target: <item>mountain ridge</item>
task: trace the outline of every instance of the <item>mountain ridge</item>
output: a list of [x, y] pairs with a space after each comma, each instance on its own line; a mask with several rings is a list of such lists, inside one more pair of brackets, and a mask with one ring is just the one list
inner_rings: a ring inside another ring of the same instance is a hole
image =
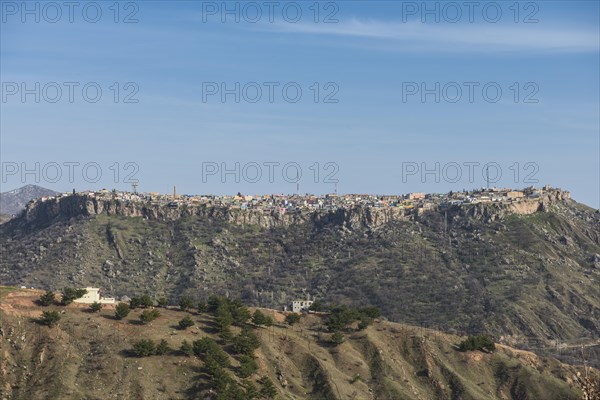
[[21, 212], [31, 200], [35, 200], [45, 196], [55, 196], [60, 193], [37, 185], [29, 184], [22, 187], [6, 192], [0, 193], [0, 215], [14, 216]]
[[0, 280], [13, 284], [57, 289], [65, 285], [102, 286], [110, 295], [141, 294], [148, 291], [173, 298], [185, 293], [202, 300], [210, 292], [239, 296], [250, 305], [280, 308], [294, 298], [317, 297], [332, 303], [375, 304], [392, 320], [458, 332], [490, 332], [507, 344], [522, 345], [533, 339], [549, 345], [588, 336], [592, 340], [600, 333], [600, 233], [600, 216], [593, 210], [557, 192], [535, 200], [509, 204], [470, 204], [409, 214], [406, 210], [366, 207], [281, 213], [223, 207], [155, 205], [149, 203], [99, 199], [80, 194], [30, 203], [24, 213], [0, 228], [0, 243], [5, 250], [0, 265]]

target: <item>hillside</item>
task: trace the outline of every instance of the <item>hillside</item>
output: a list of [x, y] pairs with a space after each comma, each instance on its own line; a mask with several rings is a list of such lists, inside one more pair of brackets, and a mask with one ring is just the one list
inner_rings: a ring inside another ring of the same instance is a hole
[[200, 300], [212, 293], [241, 297], [245, 304], [280, 309], [291, 300], [309, 295], [329, 303], [374, 304], [391, 320], [457, 333], [489, 332], [503, 343], [532, 348], [567, 345], [575, 340], [596, 341], [600, 331], [600, 213], [557, 193], [518, 205], [474, 204], [407, 216], [400, 210], [357, 207], [326, 211], [304, 211], [282, 215], [220, 207], [173, 207], [115, 200], [102, 201], [80, 194], [30, 205], [22, 216], [0, 226], [0, 244], [3, 251], [0, 267], [0, 282], [44, 288], [60, 288], [66, 285], [100, 286], [112, 296], [137, 295], [149, 292], [175, 300], [183, 293]]
[[[460, 337], [406, 325], [377, 320], [364, 331], [345, 330], [345, 342], [336, 347], [329, 343], [329, 334], [322, 328], [324, 316], [310, 314], [302, 317], [299, 324], [289, 327], [279, 321], [271, 328], [250, 326], [260, 340], [255, 355], [259, 369], [243, 382], [257, 381], [260, 376], [267, 376], [275, 383], [276, 399], [376, 399], [380, 400], [457, 399], [580, 399], [581, 393], [572, 380], [580, 369], [522, 351], [499, 345], [494, 353], [456, 351]], [[121, 321], [113, 319], [114, 306], [108, 304], [98, 313], [90, 313], [85, 305], [73, 304], [66, 307], [53, 306], [42, 308], [34, 303], [42, 291], [1, 288], [0, 293], [0, 364], [1, 398], [10, 400], [25, 399], [215, 399], [218, 394], [207, 372], [206, 358], [186, 356], [177, 350], [183, 341], [193, 342], [201, 338], [214, 338], [227, 353], [231, 367], [225, 369], [240, 386], [238, 355], [215, 334], [215, 318], [207, 313], [187, 312], [161, 308], [159, 318], [147, 325], [135, 323], [141, 312], [138, 308]], [[141, 339], [165, 340], [171, 349], [165, 354], [140, 358], [130, 355], [133, 341]], [[55, 309], [61, 311], [61, 320], [52, 328], [35, 323], [42, 311]], [[195, 324], [186, 330], [176, 330], [177, 322], [189, 315]], [[262, 310], [282, 322], [283, 314], [272, 310]], [[599, 377], [599, 371], [591, 370], [592, 376]]]

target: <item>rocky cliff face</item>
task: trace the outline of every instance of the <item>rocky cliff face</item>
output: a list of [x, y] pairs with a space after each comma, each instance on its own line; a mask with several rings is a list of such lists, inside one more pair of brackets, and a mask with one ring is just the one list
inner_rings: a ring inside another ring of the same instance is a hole
[[[220, 219], [229, 223], [240, 225], [255, 225], [266, 228], [284, 227], [296, 224], [312, 223], [317, 224], [332, 223], [349, 228], [367, 227], [376, 228], [394, 221], [410, 220], [415, 218], [416, 213], [398, 208], [375, 208], [358, 206], [333, 210], [305, 210], [294, 212], [265, 211], [254, 209], [237, 209], [225, 207], [214, 207], [202, 205], [184, 205], [170, 206], [148, 202], [125, 201], [116, 199], [106, 200], [83, 194], [77, 194], [28, 204], [24, 214], [25, 224], [46, 225], [60, 219], [65, 220], [80, 216], [87, 217], [97, 215], [132, 217], [141, 217], [148, 220], [169, 221], [190, 217]], [[489, 221], [500, 220], [509, 214], [527, 215], [546, 210], [550, 205], [568, 200], [564, 192], [555, 192], [536, 199], [526, 199], [518, 202], [466, 204], [452, 209], [466, 216]], [[431, 212], [440, 211], [437, 206]]]
[[141, 217], [148, 220], [167, 221], [172, 221], [188, 217], [195, 217], [215, 219], [220, 219], [228, 223], [240, 225], [256, 225], [266, 228], [283, 227], [295, 224], [312, 223], [334, 223], [348, 227], [367, 226], [376, 227], [389, 222], [408, 218], [403, 209], [391, 208], [384, 209], [356, 207], [346, 209], [287, 212], [282, 214], [278, 211], [266, 211], [254, 209], [247, 209], [243, 210], [226, 207], [214, 207], [202, 205], [185, 205], [171, 206], [145, 202], [140, 202], [98, 199], [92, 196], [77, 194], [28, 204], [24, 216], [25, 224], [42, 225], [58, 220], [66, 220], [80, 216], [87, 217], [97, 215], [132, 217]]

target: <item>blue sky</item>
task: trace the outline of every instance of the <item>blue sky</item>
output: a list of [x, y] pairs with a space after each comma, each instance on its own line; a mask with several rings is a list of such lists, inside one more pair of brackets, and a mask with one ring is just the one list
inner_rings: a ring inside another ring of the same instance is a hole
[[[422, 2], [364, 1], [319, 2], [316, 23], [314, 1], [277, 2], [271, 22], [264, 2], [256, 2], [263, 15], [254, 23], [246, 22], [257, 16], [247, 2], [226, 2], [229, 9], [239, 8], [239, 23], [231, 13], [222, 22], [222, 2], [180, 1], [121, 2], [116, 20], [113, 2], [80, 2], [70, 23], [66, 8], [59, 19], [47, 2], [39, 3], [39, 23], [35, 14], [23, 14], [22, 3], [2, 1], [1, 46], [1, 146], [3, 191], [36, 181], [35, 173], [21, 175], [22, 170], [39, 168], [39, 184], [59, 190], [109, 188], [128, 189], [126, 162], [136, 163], [140, 191], [170, 192], [175, 184], [181, 193], [294, 193], [298, 188], [294, 174], [300, 169], [299, 192], [328, 193], [337, 189], [342, 193], [404, 193], [414, 191], [440, 192], [485, 186], [484, 165], [503, 173], [496, 186], [522, 187], [549, 184], [570, 190], [575, 199], [597, 208], [600, 200], [599, 2], [593, 1], [555, 1], [521, 2], [481, 2], [471, 16], [463, 2], [455, 2], [462, 15], [446, 3], [426, 2], [432, 13], [427, 14]], [[89, 83], [103, 90], [97, 103], [86, 101], [80, 88]], [[209, 87], [234, 89], [239, 81], [239, 103], [234, 95], [206, 94]], [[281, 90], [288, 83], [290, 100], [299, 86], [303, 97], [297, 102], [286, 101]], [[23, 84], [35, 93], [36, 81], [40, 84], [38, 104], [33, 93], [21, 98]], [[86, 179], [81, 174], [85, 163], [96, 163]], [[68, 180], [68, 162], [75, 162], [73, 183]], [[62, 87], [62, 96], [56, 100], [51, 81]], [[65, 82], [76, 82], [71, 103]], [[268, 101], [268, 82], [274, 84], [273, 101]], [[223, 167], [234, 171], [238, 162], [240, 172], [221, 175]], [[92, 179], [97, 166], [103, 171], [100, 180]], [[263, 94], [254, 102], [256, 85], [260, 86]], [[93, 21], [96, 3], [103, 14]], [[474, 88], [472, 101], [468, 100], [469, 83]], [[61, 178], [55, 178], [56, 164], [61, 167]], [[420, 89], [434, 90], [422, 99]], [[129, 14], [137, 23], [123, 23]], [[127, 94], [138, 103], [124, 103]], [[292, 23], [299, 8], [303, 15]], [[263, 174], [256, 179], [257, 164]], [[469, 165], [475, 176], [469, 180]]]

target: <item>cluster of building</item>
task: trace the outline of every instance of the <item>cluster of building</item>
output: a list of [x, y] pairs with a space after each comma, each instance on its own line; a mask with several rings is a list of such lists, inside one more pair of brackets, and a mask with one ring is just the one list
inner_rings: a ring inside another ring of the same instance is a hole
[[[331, 210], [355, 207], [389, 208], [390, 207], [419, 212], [468, 204], [504, 202], [517, 202], [527, 199], [535, 199], [549, 192], [560, 192], [569, 196], [568, 192], [548, 186], [541, 188], [529, 187], [521, 190], [490, 188], [479, 189], [468, 191], [441, 193], [411, 193], [400, 195], [338, 194], [314, 195], [309, 194], [303, 195], [294, 194], [290, 195], [277, 194], [263, 195], [246, 195], [239, 193], [235, 195], [185, 195], [177, 194], [174, 189], [173, 194], [143, 193], [112, 191], [105, 189], [93, 192], [89, 191], [78, 193], [103, 200], [115, 200], [137, 202], [144, 202], [154, 205], [162, 205], [175, 208], [185, 206], [224, 207], [240, 209], [262, 210], [266, 212], [277, 212], [282, 213], [306, 210]], [[50, 198], [42, 198], [42, 202]], [[60, 196], [71, 195], [68, 193]]]
[[[103, 304], [115, 304], [116, 301], [115, 298], [109, 297], [101, 297], [100, 292], [101, 288], [89, 287], [84, 288], [87, 292], [80, 298], [74, 300], [75, 303], [88, 304], [98, 303]], [[310, 308], [314, 301], [306, 299], [308, 300], [294, 300], [289, 303], [289, 305], [284, 307], [284, 311], [291, 311], [295, 313], [308, 312]], [[22, 288], [26, 288], [23, 285]]]

